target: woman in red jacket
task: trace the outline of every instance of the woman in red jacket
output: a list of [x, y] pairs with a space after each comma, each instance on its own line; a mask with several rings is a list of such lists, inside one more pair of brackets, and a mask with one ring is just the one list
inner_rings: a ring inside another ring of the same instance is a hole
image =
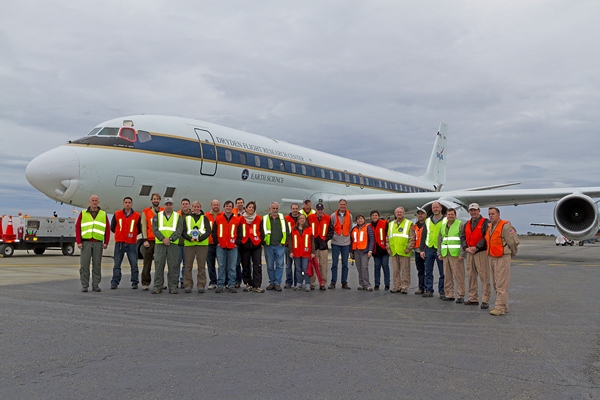
[[312, 230], [307, 222], [306, 216], [303, 214], [299, 214], [296, 225], [292, 230], [291, 235], [291, 239], [289, 243], [290, 249], [290, 256], [294, 261], [295, 265], [296, 279], [297, 285], [293, 290], [301, 290], [304, 282], [305, 288], [306, 292], [311, 292], [310, 283], [310, 277], [306, 274], [309, 259], [315, 257], [313, 249], [313, 237]]
[[262, 267], [261, 262], [262, 252], [262, 248], [261, 244], [264, 236], [262, 232], [262, 221], [261, 216], [256, 214], [256, 202], [250, 201], [245, 207], [245, 212], [239, 215], [239, 222], [236, 243], [240, 252], [242, 268], [242, 276], [243, 280], [246, 285], [244, 292], [252, 292], [263, 293], [264, 291], [261, 286], [262, 282]]

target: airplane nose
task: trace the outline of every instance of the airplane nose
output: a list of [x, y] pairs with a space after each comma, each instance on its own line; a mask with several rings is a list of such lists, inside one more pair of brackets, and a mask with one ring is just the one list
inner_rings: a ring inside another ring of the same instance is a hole
[[62, 202], [68, 201], [74, 194], [78, 186], [80, 167], [80, 163], [78, 155], [74, 151], [64, 146], [62, 146], [46, 152], [33, 159], [28, 165], [26, 169], [26, 178], [32, 186], [52, 199]]

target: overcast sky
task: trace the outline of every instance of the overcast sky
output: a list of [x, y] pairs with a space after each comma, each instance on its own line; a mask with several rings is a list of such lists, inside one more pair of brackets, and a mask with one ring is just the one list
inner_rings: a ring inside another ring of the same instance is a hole
[[[49, 215], [55, 210], [64, 215], [72, 212], [33, 189], [25, 179], [26, 164], [38, 154], [86, 134], [101, 121], [132, 114], [160, 114], [192, 117], [318, 149], [416, 175], [423, 175], [440, 120], [448, 123], [447, 190], [519, 181], [521, 188], [600, 186], [598, 175], [600, 89], [599, 2], [497, 1], [421, 1], [255, 1], [62, 1], [30, 2], [3, 0], [0, 11], [0, 214], [31, 213]], [[502, 212], [522, 231], [551, 231], [527, 226], [529, 222], [552, 222], [552, 205], [505, 207]]]

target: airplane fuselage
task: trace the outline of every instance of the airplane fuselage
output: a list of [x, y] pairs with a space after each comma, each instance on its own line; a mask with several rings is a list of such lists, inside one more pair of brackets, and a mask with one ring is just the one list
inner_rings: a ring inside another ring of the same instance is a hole
[[[309, 195], [314, 203], [331, 197], [364, 194], [422, 193], [434, 191], [434, 183], [394, 171], [276, 140], [192, 119], [161, 116], [131, 116], [103, 122], [91, 131], [88, 135], [45, 153], [33, 160], [27, 169], [27, 177], [33, 186], [54, 200], [85, 208], [92, 193], [99, 195], [102, 208], [108, 211], [120, 210], [124, 196], [133, 197], [136, 208], [140, 209], [149, 205], [152, 192], [177, 199], [187, 198], [200, 201], [207, 210], [211, 199], [232, 200], [238, 197], [257, 201], [259, 211], [266, 211], [272, 201], [287, 203], [300, 201]], [[356, 213], [369, 213], [373, 207], [352, 210]], [[392, 214], [393, 209], [381, 211]]]

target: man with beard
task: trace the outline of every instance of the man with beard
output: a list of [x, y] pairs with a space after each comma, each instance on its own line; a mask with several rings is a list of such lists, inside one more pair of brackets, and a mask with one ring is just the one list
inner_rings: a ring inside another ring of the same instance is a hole
[[152, 222], [154, 218], [164, 208], [160, 207], [161, 195], [158, 193], [152, 193], [151, 200], [152, 206], [143, 210], [141, 235], [144, 240], [143, 245], [145, 249], [143, 261], [143, 265], [141, 277], [142, 289], [144, 290], [148, 290], [151, 283], [151, 267], [154, 256], [155, 244], [155, 237], [152, 228]]

